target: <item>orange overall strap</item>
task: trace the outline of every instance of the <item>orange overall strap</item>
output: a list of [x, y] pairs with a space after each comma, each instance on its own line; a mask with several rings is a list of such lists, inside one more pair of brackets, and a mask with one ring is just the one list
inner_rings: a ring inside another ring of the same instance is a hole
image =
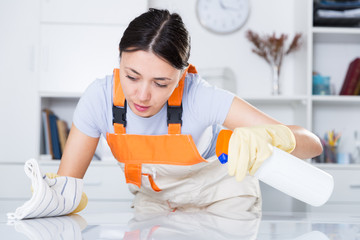
[[[184, 87], [185, 80], [187, 73], [197, 73], [196, 67], [190, 64], [185, 70], [179, 82], [177, 87], [174, 90], [172, 94], [168, 100], [168, 115], [170, 114], [169, 112], [171, 109], [175, 109], [175, 113], [173, 114], [177, 114], [180, 115], [178, 120], [177, 122], [169, 123], [168, 121], [168, 134], [181, 134], [181, 124], [182, 104], [181, 106]], [[179, 116], [174, 116], [177, 117]]]
[[122, 88], [120, 82], [119, 69], [117, 68], [115, 68], [113, 72], [114, 79], [113, 98], [113, 104], [116, 106], [120, 107], [124, 107], [125, 100], [125, 96], [124, 96]]
[[[115, 68], [113, 74], [114, 87], [113, 88], [113, 114], [117, 115], [118, 120], [122, 120], [118, 122], [114, 122], [114, 132], [117, 134], [126, 134], [126, 102], [124, 94], [121, 85], [120, 80], [119, 69]], [[138, 163], [138, 164], [127, 163], [125, 166], [124, 171], [126, 178], [127, 183], [131, 183], [137, 185], [141, 185], [141, 181], [142, 165]]]
[[[113, 113], [114, 115], [114, 111], [118, 111], [121, 116], [121, 113], [126, 114], [126, 109], [125, 100], [125, 96], [124, 96], [120, 81], [119, 73], [119, 69], [115, 68], [113, 72], [113, 79], [114, 83], [113, 92]], [[119, 134], [123, 134], [127, 132], [126, 131], [125, 127], [126, 123], [124, 124], [116, 122], [114, 122], [114, 132]], [[126, 121], [126, 115], [124, 117], [125, 123]]]

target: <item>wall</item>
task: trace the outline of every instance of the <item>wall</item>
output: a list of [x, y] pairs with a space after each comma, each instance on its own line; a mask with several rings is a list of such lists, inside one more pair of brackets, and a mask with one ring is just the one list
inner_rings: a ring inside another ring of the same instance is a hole
[[[289, 40], [293, 36], [295, 32], [302, 32], [305, 40], [306, 18], [305, 10], [299, 15], [305, 2], [301, 3], [295, 0], [274, 0], [270, 1], [256, 0], [250, 0], [251, 8], [249, 18], [241, 30], [233, 34], [221, 36], [209, 32], [200, 25], [196, 15], [196, 1], [192, 0], [150, 0], [148, 6], [158, 8], [167, 8], [172, 11], [180, 13], [192, 36], [192, 53], [190, 62], [199, 68], [218, 67], [230, 67], [234, 72], [238, 81], [237, 93], [241, 96], [257, 96], [270, 95], [271, 90], [270, 79], [271, 74], [270, 68], [266, 62], [258, 56], [251, 52], [252, 47], [250, 43], [245, 37], [245, 32], [250, 29], [261, 34], [281, 33], [285, 33], [289, 34]], [[300, 50], [302, 51], [286, 57], [282, 69], [281, 77], [283, 92], [287, 95], [291, 95], [294, 93], [305, 93], [305, 88], [300, 88], [293, 82], [306, 80], [306, 72], [302, 66], [305, 66], [305, 46]], [[295, 71], [297, 67], [302, 67], [301, 71]]]

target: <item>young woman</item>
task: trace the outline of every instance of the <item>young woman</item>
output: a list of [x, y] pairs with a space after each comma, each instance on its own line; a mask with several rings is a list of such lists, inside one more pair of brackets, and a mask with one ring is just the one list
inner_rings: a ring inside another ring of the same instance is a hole
[[[130, 191], [135, 195], [133, 205], [137, 211], [143, 212], [154, 211], [172, 211], [176, 210], [191, 211], [200, 209], [215, 213], [227, 211], [233, 213], [244, 211], [261, 209], [261, 196], [258, 181], [252, 176], [267, 157], [271, 155], [274, 145], [302, 159], [310, 158], [320, 154], [322, 150], [319, 140], [315, 135], [299, 126], [286, 126], [263, 113], [240, 98], [227, 91], [211, 86], [197, 74], [196, 68], [188, 63], [190, 52], [190, 37], [179, 14], [170, 14], [167, 10], [152, 9], [134, 19], [125, 31], [119, 45], [120, 55], [120, 67], [114, 70], [113, 75], [93, 82], [81, 98], [75, 111], [73, 123], [58, 172], [59, 176], [83, 177], [90, 163], [101, 135], [105, 136], [112, 151], [124, 171]], [[222, 127], [233, 130], [229, 148], [229, 163], [222, 166], [215, 155], [216, 136]]]

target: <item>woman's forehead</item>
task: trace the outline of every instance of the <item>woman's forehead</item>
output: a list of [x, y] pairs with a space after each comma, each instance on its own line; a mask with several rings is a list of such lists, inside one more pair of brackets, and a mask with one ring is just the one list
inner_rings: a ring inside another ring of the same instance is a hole
[[177, 77], [182, 71], [175, 68], [170, 64], [166, 61], [151, 52], [139, 50], [140, 51], [128, 52], [123, 52], [120, 61], [120, 67], [131, 71], [140, 75], [153, 75], [153, 77], [172, 78]]

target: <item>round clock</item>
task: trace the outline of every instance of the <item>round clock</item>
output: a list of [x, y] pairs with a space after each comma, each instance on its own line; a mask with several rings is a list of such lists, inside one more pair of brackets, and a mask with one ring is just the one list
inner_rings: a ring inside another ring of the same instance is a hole
[[227, 34], [232, 33], [238, 30], [243, 26], [246, 21], [249, 14], [250, 8], [249, 0], [198, 0], [196, 8], [197, 15], [200, 22], [203, 27], [212, 32], [220, 34]]

